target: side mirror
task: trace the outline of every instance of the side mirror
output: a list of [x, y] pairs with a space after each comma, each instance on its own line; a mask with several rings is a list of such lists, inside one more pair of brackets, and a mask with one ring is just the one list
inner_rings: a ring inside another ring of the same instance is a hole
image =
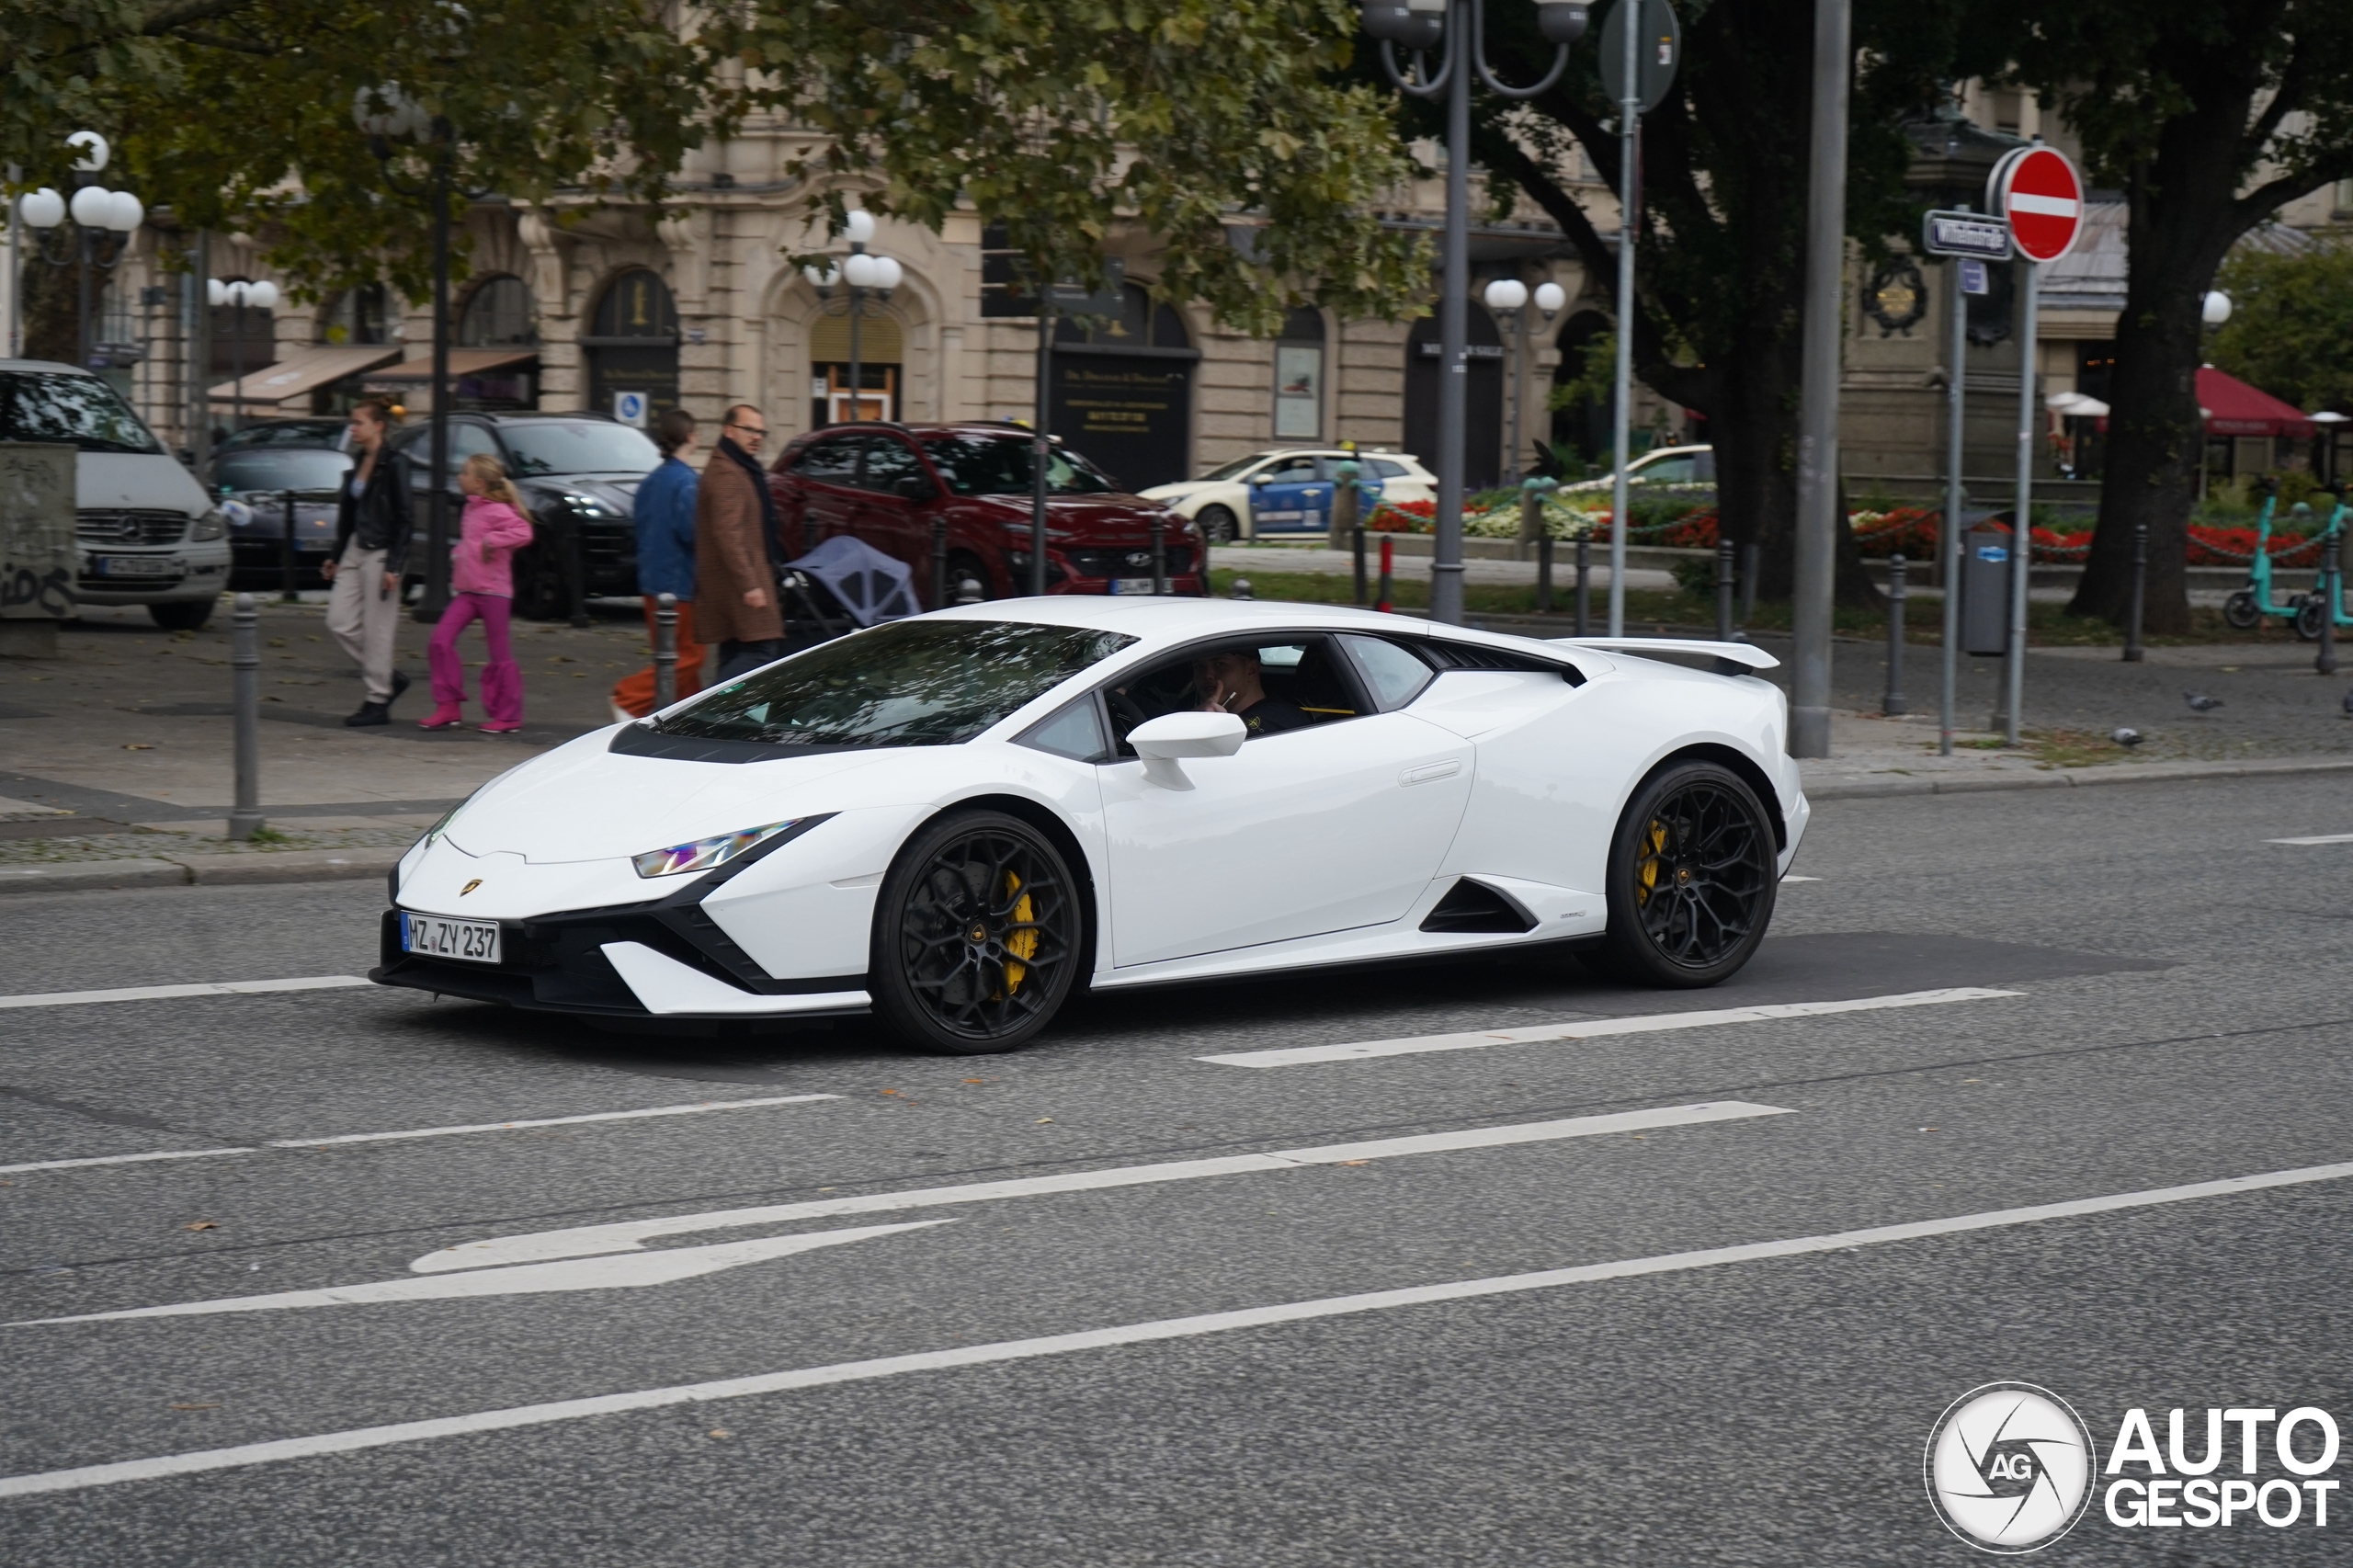
[[1241, 718], [1227, 712], [1188, 711], [1165, 714], [1134, 728], [1127, 741], [1143, 761], [1146, 780], [1170, 790], [1189, 790], [1194, 787], [1178, 765], [1178, 759], [1231, 756], [1239, 750], [1248, 733]]
[[930, 480], [923, 475], [904, 475], [895, 482], [893, 493], [902, 498], [913, 502], [926, 502], [934, 498], [937, 493]]

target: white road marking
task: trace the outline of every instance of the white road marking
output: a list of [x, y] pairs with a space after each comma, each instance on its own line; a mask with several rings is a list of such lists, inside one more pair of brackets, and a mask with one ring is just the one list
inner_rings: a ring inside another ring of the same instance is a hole
[[70, 1491], [571, 1421], [614, 1414], [823, 1387], [904, 1374], [1019, 1360], [1435, 1303], [1484, 1298], [2013, 1226], [2351, 1177], [2353, 1161], [2182, 1186], [1833, 1233], [1329, 1298], [529, 1405], [0, 1478], [0, 1498]]
[[658, 1286], [813, 1250], [954, 1221], [931, 1220], [537, 1265], [452, 1274], [413, 1276], [383, 1281], [12, 1323], [9, 1327], [129, 1319], [208, 1314], [454, 1298], [476, 1298]]
[[248, 1153], [256, 1151], [245, 1146], [202, 1150], [157, 1152], [110, 1156], [80, 1158], [0, 1165], [0, 1175], [16, 1173], [164, 1161], [171, 1161]]
[[339, 975], [244, 982], [194, 983], [9, 995], [0, 995], [0, 1009], [220, 995], [293, 992], [365, 986], [370, 983], [364, 977]]
[[1509, 1045], [1590, 1039], [1886, 1009], [1931, 1006], [2020, 995], [2018, 992], [1977, 988], [1950, 988], [1837, 1001], [1773, 1005], [1585, 1020], [1514, 1028], [1220, 1054], [1197, 1058], [1204, 1062], [1256, 1068], [1271, 1068]]
[[1713, 1102], [1352, 1143], [1088, 1171], [722, 1210], [492, 1238], [444, 1249], [417, 1258], [410, 1267], [420, 1274], [638, 1250], [650, 1239], [710, 1230], [1128, 1187], [1444, 1152], [1494, 1147], [1793, 1113], [1785, 1108], [1744, 1102]]
[[2313, 846], [2353, 843], [2353, 834], [2329, 835], [2267, 839], [2267, 844], [2294, 846]]
[[838, 1100], [845, 1096], [830, 1094], [807, 1094], [792, 1096], [717, 1100], [638, 1109], [498, 1122], [274, 1141], [256, 1145], [190, 1151], [169, 1151], [0, 1165], [0, 1174], [188, 1159], [256, 1153], [267, 1148], [302, 1149], [375, 1142], [405, 1140], [688, 1115], [745, 1108]]
[[263, 1146], [276, 1148], [308, 1148], [372, 1142], [404, 1140], [685, 1115], [751, 1108], [837, 1100], [843, 1096], [813, 1093], [791, 1096], [710, 1101], [640, 1109], [511, 1121], [273, 1141]]

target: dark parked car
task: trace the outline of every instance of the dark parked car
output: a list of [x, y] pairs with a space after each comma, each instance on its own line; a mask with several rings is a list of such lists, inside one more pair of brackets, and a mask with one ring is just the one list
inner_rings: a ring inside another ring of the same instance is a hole
[[348, 424], [345, 418], [313, 417], [255, 420], [222, 437], [214, 445], [215, 457], [230, 452], [266, 448], [313, 448], [341, 451], [348, 443]]
[[[830, 426], [792, 440], [779, 456], [769, 474], [790, 557], [837, 534], [849, 534], [911, 566], [919, 596], [931, 607], [935, 520], [946, 521], [949, 597], [958, 582], [971, 577], [994, 599], [1028, 592], [1032, 499], [1032, 436], [1004, 425], [866, 424]], [[1057, 445], [1049, 468], [1048, 592], [1076, 594], [1150, 594], [1154, 588], [1152, 525], [1160, 523], [1170, 592], [1196, 596], [1205, 593], [1199, 535], [1191, 521], [1126, 492], [1079, 455]]]
[[220, 449], [214, 456], [212, 482], [230, 528], [233, 588], [275, 587], [283, 581], [283, 548], [290, 511], [293, 522], [298, 586], [318, 586], [324, 582], [319, 568], [335, 548], [338, 492], [352, 461], [346, 452], [317, 445], [249, 444]]
[[[483, 451], [497, 457], [523, 495], [537, 538], [515, 558], [516, 611], [528, 619], [551, 619], [581, 613], [586, 597], [637, 594], [634, 529], [630, 514], [637, 483], [660, 462], [658, 449], [642, 431], [591, 413], [463, 413], [449, 419], [449, 527], [454, 540], [462, 502], [457, 492], [457, 475], [467, 456]], [[430, 483], [430, 423], [418, 418], [394, 433], [391, 441], [411, 462], [417, 534], [408, 570], [421, 580]]]

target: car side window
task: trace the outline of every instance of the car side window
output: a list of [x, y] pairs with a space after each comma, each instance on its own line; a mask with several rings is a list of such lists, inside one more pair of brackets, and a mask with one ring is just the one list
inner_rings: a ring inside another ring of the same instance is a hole
[[1091, 692], [1022, 733], [1016, 740], [1016, 744], [1079, 762], [1093, 763], [1107, 760], [1111, 749], [1105, 733], [1098, 697]]
[[1318, 476], [1316, 460], [1312, 458], [1288, 460], [1262, 475], [1254, 477], [1254, 482], [1279, 484], [1306, 483], [1315, 482]]
[[1328, 636], [1276, 634], [1270, 637], [1198, 645], [1117, 682], [1102, 693], [1120, 757], [1135, 756], [1126, 738], [1137, 725], [1172, 712], [1219, 708], [1243, 718], [1250, 739], [1357, 718], [1364, 710], [1355, 679]]
[[1392, 711], [1408, 704], [1428, 683], [1436, 672], [1418, 653], [1385, 639], [1352, 634], [1341, 638], [1381, 710]]
[[1689, 456], [1684, 456], [1664, 460], [1641, 471], [1642, 478], [1663, 483], [1687, 483], [1694, 481], [1697, 465]]
[[902, 479], [925, 477], [920, 461], [911, 448], [891, 437], [877, 437], [868, 439], [859, 487], [871, 491], [895, 494]]
[[852, 485], [856, 483], [861, 442], [856, 437], [817, 442], [803, 451], [793, 465], [792, 472], [801, 479], [839, 485]]
[[1375, 459], [1369, 461], [1370, 472], [1377, 477], [1384, 480], [1406, 476], [1407, 472], [1404, 465], [1392, 460]]

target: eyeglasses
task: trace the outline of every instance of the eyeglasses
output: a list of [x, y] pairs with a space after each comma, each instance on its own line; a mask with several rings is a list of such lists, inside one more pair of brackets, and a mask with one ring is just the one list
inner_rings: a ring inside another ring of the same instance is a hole
[[740, 430], [752, 434], [764, 436], [767, 432], [765, 425], [747, 425], [730, 421], [723, 428]]

